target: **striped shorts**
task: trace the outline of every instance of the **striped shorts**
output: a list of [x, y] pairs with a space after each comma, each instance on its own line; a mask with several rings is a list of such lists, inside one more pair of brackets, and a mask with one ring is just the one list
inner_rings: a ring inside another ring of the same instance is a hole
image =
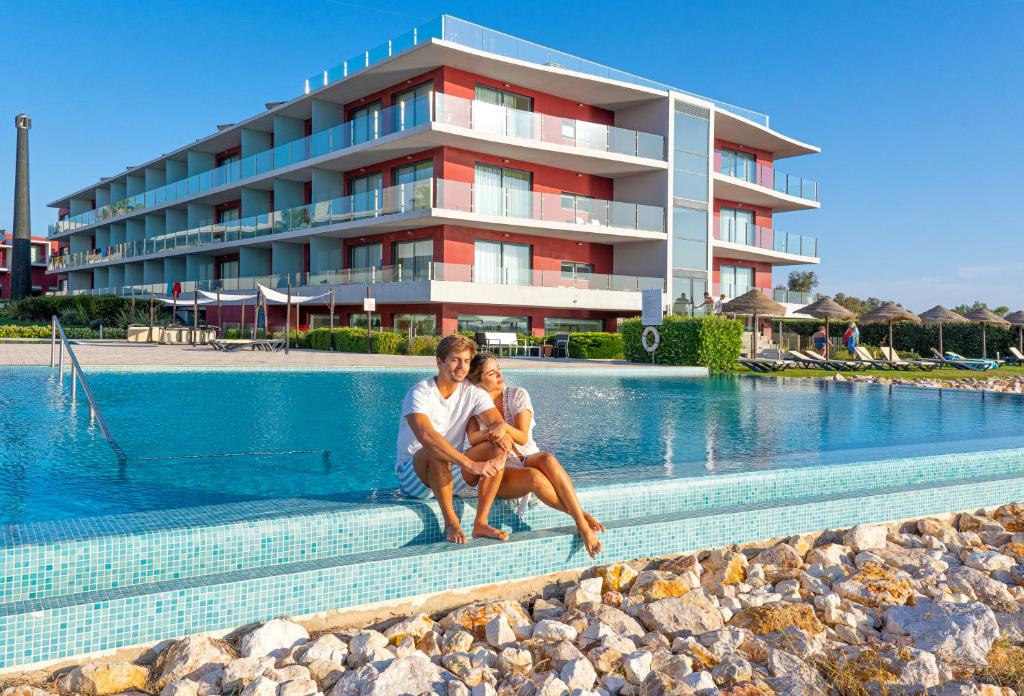
[[[425, 500], [433, 497], [433, 492], [420, 478], [415, 471], [411, 457], [396, 465], [396, 473], [402, 492], [412, 498]], [[462, 470], [460, 466], [453, 465], [452, 477], [453, 491], [454, 496], [469, 497], [476, 494], [476, 489], [465, 480], [462, 475]]]

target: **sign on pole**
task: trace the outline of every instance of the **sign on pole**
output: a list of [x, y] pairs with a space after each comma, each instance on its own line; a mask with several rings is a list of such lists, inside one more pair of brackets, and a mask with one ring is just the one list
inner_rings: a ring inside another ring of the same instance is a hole
[[662, 322], [662, 292], [660, 288], [642, 289], [642, 323], [646, 326], [660, 326]]
[[374, 312], [376, 308], [375, 307], [375, 298], [371, 297], [367, 297], [363, 299], [363, 310], [366, 312]]

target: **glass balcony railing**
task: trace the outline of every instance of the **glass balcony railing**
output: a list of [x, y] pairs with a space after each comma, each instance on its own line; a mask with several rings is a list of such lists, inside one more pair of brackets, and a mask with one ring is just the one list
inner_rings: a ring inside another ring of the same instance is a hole
[[[645, 289], [664, 289], [663, 278], [587, 273], [568, 274], [555, 270], [529, 269], [503, 269], [428, 261], [420, 267], [402, 265], [269, 275], [224, 279], [212, 279], [180, 282], [182, 293], [190, 293], [201, 289], [208, 292], [223, 291], [256, 290], [257, 284], [272, 288], [284, 288], [290, 285], [298, 294], [321, 295], [323, 286], [335, 286], [436, 281], [497, 285], [627, 292], [638, 292]], [[110, 295], [170, 295], [172, 282], [144, 284], [74, 290], [68, 294]]]
[[495, 134], [537, 142], [664, 160], [664, 137], [654, 134], [514, 109], [437, 93], [423, 96], [338, 125], [334, 127], [157, 188], [63, 220], [50, 227], [50, 234], [60, 234], [209, 191], [330, 153], [334, 153], [433, 121], [472, 129], [483, 134]]
[[[805, 305], [812, 303], [817, 299], [816, 292], [800, 292], [777, 288], [770, 289], [762, 288], [756, 288], [761, 292], [770, 297], [775, 301], [781, 303]], [[752, 289], [748, 286], [738, 286], [727, 284], [715, 284], [713, 288], [713, 297], [717, 298], [724, 293], [728, 299], [733, 299], [748, 292]]]
[[812, 201], [818, 201], [818, 187], [816, 182], [784, 173], [744, 157], [737, 157], [733, 151], [716, 148], [714, 159], [715, 171], [725, 175], [770, 189], [776, 192]]
[[595, 199], [567, 198], [558, 194], [516, 191], [437, 179], [425, 180], [226, 222], [203, 225], [192, 229], [107, 246], [103, 248], [51, 257], [49, 271], [58, 272], [78, 267], [224, 243], [249, 240], [305, 229], [371, 219], [433, 208], [492, 216], [633, 230], [664, 232], [664, 210], [660, 207]]
[[713, 231], [715, 240], [784, 253], [815, 258], [819, 256], [817, 239], [813, 237], [786, 233], [764, 227], [753, 225], [736, 224], [728, 220], [723, 224], [719, 217], [715, 217]]

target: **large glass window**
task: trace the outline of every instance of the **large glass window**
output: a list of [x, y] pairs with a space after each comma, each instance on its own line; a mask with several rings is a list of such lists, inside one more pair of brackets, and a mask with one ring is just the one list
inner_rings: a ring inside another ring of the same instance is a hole
[[699, 269], [707, 269], [707, 212], [703, 210], [679, 206], [673, 206], [673, 218], [672, 263], [674, 268]]
[[430, 118], [430, 108], [433, 91], [433, 82], [427, 82], [394, 95], [394, 105], [395, 131], [402, 131], [428, 122]]
[[531, 190], [532, 186], [531, 173], [526, 171], [483, 164], [477, 164], [475, 168], [474, 209], [478, 214], [521, 217], [531, 217], [532, 205]]
[[708, 200], [708, 154], [709, 122], [707, 117], [679, 110], [693, 108], [678, 104], [674, 115], [673, 192], [676, 197], [705, 202]]
[[431, 189], [430, 182], [433, 177], [433, 160], [426, 160], [417, 163], [396, 167], [393, 171], [393, 184], [400, 187], [398, 193], [400, 197], [401, 211], [431, 207]]
[[217, 214], [217, 219], [219, 223], [225, 223], [239, 221], [239, 209], [237, 206], [220, 210]]
[[432, 261], [433, 239], [416, 240], [393, 243], [393, 262], [398, 279], [405, 281], [417, 281], [429, 279], [429, 268]]
[[378, 138], [380, 134], [380, 117], [381, 105], [378, 101], [351, 111], [349, 124], [351, 143], [356, 144]]
[[490, 332], [511, 332], [525, 334], [529, 333], [529, 319], [525, 316], [504, 316], [459, 314], [457, 318], [457, 331]]
[[474, 278], [476, 282], [511, 285], [530, 285], [531, 245], [486, 241], [476, 241], [474, 259]]
[[549, 317], [544, 318], [544, 326], [545, 334], [584, 332], [603, 332], [604, 320], [598, 319], [565, 318]]
[[751, 245], [755, 244], [754, 235], [754, 215], [753, 211], [722, 207], [719, 216], [719, 236], [722, 241]]
[[349, 247], [349, 262], [348, 267], [351, 269], [366, 269], [375, 268], [380, 269], [382, 265], [382, 244], [378, 242], [354, 245]]
[[720, 293], [724, 293], [729, 298], [734, 298], [747, 292], [754, 288], [754, 268], [746, 266], [722, 265], [719, 270], [719, 277]]
[[533, 112], [533, 100], [529, 97], [498, 89], [477, 84], [475, 89], [474, 120], [473, 126], [478, 129], [493, 133], [515, 137], [532, 138]]
[[756, 158], [754, 154], [724, 149], [721, 152], [721, 157], [722, 173], [731, 176], [739, 178], [751, 182], [756, 182]]
[[351, 179], [349, 183], [349, 193], [352, 197], [353, 212], [364, 212], [373, 213], [380, 209], [382, 196], [382, 176], [379, 172]]
[[693, 275], [685, 273], [673, 273], [673, 296], [671, 308], [671, 314], [691, 316], [695, 314], [699, 315], [705, 313], [706, 309], [696, 309], [703, 301], [704, 293], [708, 291], [707, 279], [706, 275]]
[[594, 264], [590, 263], [575, 262], [562, 260], [561, 265], [561, 274], [563, 278], [575, 278], [582, 274], [594, 274]]
[[[349, 314], [349, 326], [363, 328], [367, 328], [367, 315], [366, 311], [361, 313], [353, 313]], [[373, 330], [379, 330], [381, 327], [381, 314], [377, 313], [371, 313]], [[326, 317], [329, 321], [329, 317]]]
[[393, 326], [395, 331], [406, 334], [410, 336], [427, 335], [437, 335], [437, 324], [436, 315], [432, 314], [418, 313], [407, 313], [399, 314], [397, 313], [393, 315]]
[[237, 279], [239, 276], [239, 272], [240, 264], [238, 259], [231, 260], [220, 261], [218, 267], [218, 277], [221, 281], [229, 279]]

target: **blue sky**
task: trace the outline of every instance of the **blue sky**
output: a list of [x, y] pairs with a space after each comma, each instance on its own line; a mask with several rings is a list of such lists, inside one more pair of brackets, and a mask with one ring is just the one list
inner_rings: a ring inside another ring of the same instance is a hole
[[178, 0], [172, 3], [139, 2], [9, 3], [0, 17], [4, 40], [0, 46], [0, 228], [11, 228], [16, 113], [31, 115], [33, 229], [42, 234], [55, 217], [45, 202], [212, 132], [218, 123], [232, 122], [259, 112], [265, 103], [299, 95], [305, 77], [445, 12], [659, 81], [770, 114], [774, 129], [820, 146], [823, 154], [779, 162], [778, 169], [819, 181], [822, 210], [779, 214], [775, 228], [819, 237], [821, 291], [893, 298], [920, 312], [938, 302], [950, 306], [979, 299], [1014, 309], [1024, 307], [1024, 234], [1016, 214], [1022, 188], [1018, 164], [1024, 161], [1024, 49], [1018, 33], [1024, 25], [1024, 2], [961, 3], [721, 2], [692, 3], [583, 1], [495, 3], [393, 0], [377, 7], [367, 0], [258, 1]]

